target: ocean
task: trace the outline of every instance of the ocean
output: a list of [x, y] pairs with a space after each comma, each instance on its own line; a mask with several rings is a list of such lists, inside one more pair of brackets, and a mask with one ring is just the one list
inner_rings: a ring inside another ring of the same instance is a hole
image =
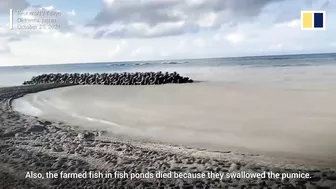
[[177, 72], [184, 76], [187, 76], [198, 81], [231, 83], [255, 86], [281, 86], [299, 88], [308, 87], [328, 89], [330, 87], [335, 87], [336, 81], [336, 53], [331, 53], [327, 54], [286, 55], [268, 56], [243, 57], [223, 58], [194, 59], [178, 60], [154, 61], [113, 62], [97, 63], [62, 64], [58, 65], [21, 66], [9, 67], [0, 67], [0, 86], [7, 86], [20, 85], [23, 81], [28, 80], [33, 76], [45, 73], [91, 73], [114, 72], [127, 72], [150, 71]]

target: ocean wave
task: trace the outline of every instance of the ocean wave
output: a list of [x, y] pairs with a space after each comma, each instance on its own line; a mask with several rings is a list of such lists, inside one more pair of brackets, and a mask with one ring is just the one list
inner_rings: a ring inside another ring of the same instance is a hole
[[108, 63], [104, 65], [107, 67], [125, 67], [138, 66], [149, 65], [153, 63]]
[[281, 64], [265, 64], [267, 63], [263, 64], [256, 65], [250, 64], [244, 64], [247, 65], [251, 65], [253, 67], [291, 67], [306, 66], [312, 66], [312, 64], [308, 63], [297, 63]]
[[285, 60], [294, 59], [291, 57], [266, 57], [262, 59], [266, 60]]
[[170, 62], [163, 62], [160, 64], [184, 64], [188, 62], [178, 62], [172, 61]]
[[106, 63], [105, 66], [108, 67], [129, 67], [142, 66], [159, 65], [172, 65], [185, 64], [188, 62], [181, 62], [172, 61], [168, 62], [158, 62], [160, 63], [154, 62], [137, 62], [121, 63]]

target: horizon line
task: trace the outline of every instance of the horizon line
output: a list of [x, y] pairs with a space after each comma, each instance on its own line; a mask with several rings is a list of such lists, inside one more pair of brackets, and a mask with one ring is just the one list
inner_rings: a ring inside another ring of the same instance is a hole
[[281, 56], [287, 56], [306, 55], [310, 55], [329, 54], [336, 54], [336, 52], [324, 52], [316, 53], [318, 52], [314, 53], [302, 53], [294, 54], [296, 53], [282, 54], [276, 54], [260, 55], [256, 55], [236, 56], [224, 56], [212, 57], [192, 58], [186, 58], [170, 59], [166, 59], [146, 60], [136, 60], [116, 61], [107, 61], [99, 62], [101, 61], [93, 62], [80, 62], [66, 63], [46, 64], [35, 64], [23, 65], [19, 65], [7, 66], [9, 65], [1, 66], [0, 64], [0, 68], [5, 67], [17, 67], [36, 66], [54, 66], [65, 65], [84, 64], [95, 64], [114, 63], [121, 63], [140, 62], [147, 62], [166, 61], [170, 61], [189, 60], [195, 60], [214, 59], [220, 59], [237, 58], [241, 58], [258, 57], [262, 57]]

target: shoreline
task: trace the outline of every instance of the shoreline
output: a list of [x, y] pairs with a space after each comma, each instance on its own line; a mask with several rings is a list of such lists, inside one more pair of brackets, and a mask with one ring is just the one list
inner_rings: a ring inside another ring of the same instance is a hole
[[[11, 109], [11, 103], [13, 99], [21, 97], [27, 94], [64, 86], [52, 84], [50, 85], [9, 87], [0, 88], [1, 107], [0, 112], [1, 118], [0, 126], [1, 148], [0, 161], [0, 177], [6, 179], [1, 179], [0, 186], [9, 187], [15, 184], [16, 188], [39, 185], [43, 188], [64, 187], [70, 188], [77, 185], [90, 188], [96, 188], [100, 186], [118, 186], [125, 185], [132, 187], [142, 185], [140, 188], [166, 186], [175, 187], [175, 186], [187, 188], [196, 185], [216, 188], [235, 187], [260, 187], [267, 186], [272, 187], [325, 186], [336, 186], [336, 167], [330, 169], [298, 165], [282, 159], [267, 158], [256, 154], [238, 154], [234, 152], [212, 152], [179, 146], [122, 140], [116, 138], [106, 137], [99, 132], [91, 132], [76, 129], [70, 125], [54, 121], [49, 121], [39, 118], [20, 114]], [[137, 180], [121, 179], [109, 179], [102, 182], [98, 179], [24, 179], [26, 171], [45, 172], [49, 170], [81, 173], [86, 170], [107, 171], [145, 172], [150, 171], [203, 172], [207, 171], [222, 172], [242, 171], [242, 170], [258, 172], [269, 170], [276, 172], [296, 172], [304, 170], [312, 176], [308, 179], [291, 179], [287, 180], [267, 179], [263, 181], [256, 179], [227, 179], [223, 180], [209, 179], [194, 180], [182, 179], [141, 179]]]

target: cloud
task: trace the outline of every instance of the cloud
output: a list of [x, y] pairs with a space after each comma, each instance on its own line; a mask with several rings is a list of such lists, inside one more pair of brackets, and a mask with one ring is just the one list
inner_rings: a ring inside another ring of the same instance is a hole
[[23, 40], [23, 38], [17, 37], [10, 37], [6, 40], [9, 42], [15, 42]]
[[284, 27], [295, 28], [299, 28], [301, 23], [301, 20], [300, 19], [297, 19], [293, 20], [280, 23], [275, 24], [274, 27], [282, 28]]
[[243, 42], [245, 39], [245, 35], [243, 33], [239, 32], [235, 33], [231, 33], [226, 36], [225, 35], [225, 39], [229, 41], [231, 43], [235, 44]]
[[11, 53], [11, 50], [9, 46], [5, 44], [0, 44], [0, 54], [7, 54]]
[[137, 37], [141, 38], [148, 37], [155, 37], [181, 35], [187, 33], [192, 33], [197, 32], [203, 29], [217, 29], [224, 24], [229, 24], [233, 25], [240, 22], [249, 21], [258, 16], [264, 7], [275, 2], [280, 2], [284, 0], [281, 0], [207, 0], [103, 0], [103, 7], [88, 26], [98, 28], [95, 38], [112, 37]]
[[182, 21], [181, 22], [171, 23], [165, 23], [151, 27], [143, 23], [133, 23], [129, 25], [128, 26], [128, 27], [113, 25], [107, 26], [103, 26], [97, 29], [95, 32], [94, 38], [131, 38], [135, 37], [142, 38], [152, 38], [166, 36], [174, 36], [181, 35], [185, 33], [195, 33], [199, 31], [199, 27], [196, 25], [189, 25]]
[[103, 10], [98, 13], [94, 20], [94, 24], [99, 25], [104, 25], [113, 23], [117, 22], [127, 24], [137, 22], [142, 22], [153, 26], [163, 22], [173, 22], [180, 21], [181, 19], [180, 15], [175, 15], [169, 10], [175, 8], [175, 6], [179, 4], [179, 0], [171, 0], [159, 1], [147, 0], [143, 1], [131, 0], [120, 0], [108, 1], [104, 0], [104, 6]]
[[73, 16], [77, 15], [76, 14], [75, 10], [73, 10], [69, 12], [66, 14]]
[[0, 27], [0, 39], [4, 39], [4, 40], [9, 42], [20, 41], [20, 40], [28, 38], [30, 36], [27, 34], [16, 31], [13, 31], [8, 28], [10, 27]]
[[9, 9], [21, 10], [26, 8], [30, 5], [29, 4], [26, 0], [1, 0], [0, 3], [0, 15], [3, 14], [9, 14]]

